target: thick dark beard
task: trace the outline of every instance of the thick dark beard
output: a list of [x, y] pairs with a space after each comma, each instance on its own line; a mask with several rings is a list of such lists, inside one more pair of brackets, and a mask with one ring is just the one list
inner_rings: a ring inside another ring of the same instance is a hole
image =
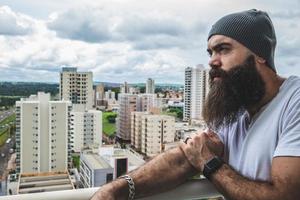
[[[261, 76], [256, 68], [254, 57], [255, 56], [251, 55], [246, 58], [244, 63], [240, 65], [234, 67], [227, 72], [221, 69], [213, 66], [209, 73], [210, 77], [210, 84], [211, 88], [205, 102], [202, 115], [204, 119], [208, 126], [214, 130], [218, 130], [222, 126], [226, 126], [234, 123], [245, 109], [250, 108], [257, 104], [262, 99], [265, 94], [265, 84]], [[222, 79], [215, 81], [212, 80], [217, 76]]]

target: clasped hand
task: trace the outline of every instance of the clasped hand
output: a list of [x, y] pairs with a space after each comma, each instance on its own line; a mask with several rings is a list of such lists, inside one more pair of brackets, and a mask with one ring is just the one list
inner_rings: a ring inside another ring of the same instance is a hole
[[202, 172], [204, 167], [205, 163], [215, 156], [223, 157], [224, 146], [222, 142], [219, 138], [217, 134], [211, 131], [206, 131], [208, 132], [203, 132], [193, 135], [185, 144], [183, 141], [180, 147], [183, 151], [187, 159], [193, 167]]

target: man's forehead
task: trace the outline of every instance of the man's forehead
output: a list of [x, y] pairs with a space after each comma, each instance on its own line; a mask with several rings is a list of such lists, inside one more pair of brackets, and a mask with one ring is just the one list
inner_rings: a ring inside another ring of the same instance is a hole
[[222, 35], [213, 35], [208, 41], [207, 45], [208, 49], [210, 49], [214, 47], [219, 44], [224, 43], [232, 44], [232, 45], [237, 43], [237, 41], [229, 37]]

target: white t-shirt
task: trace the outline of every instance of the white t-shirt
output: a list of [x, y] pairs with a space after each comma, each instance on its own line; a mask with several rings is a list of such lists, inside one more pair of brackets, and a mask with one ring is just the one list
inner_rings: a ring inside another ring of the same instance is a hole
[[248, 112], [246, 112], [240, 117], [238, 121], [228, 127], [224, 128], [218, 133], [225, 146], [225, 154], [228, 158], [228, 164], [242, 175], [253, 180], [259, 180], [270, 181], [271, 177], [271, 171], [272, 159], [277, 156], [300, 156], [300, 77], [291, 76], [282, 84], [277, 95], [255, 115], [250, 122]]

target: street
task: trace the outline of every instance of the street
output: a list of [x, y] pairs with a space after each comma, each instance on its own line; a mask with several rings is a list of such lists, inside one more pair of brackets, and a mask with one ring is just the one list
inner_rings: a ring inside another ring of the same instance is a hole
[[0, 122], [11, 115], [14, 114], [14, 110], [12, 109], [4, 111], [0, 111]]
[[[8, 160], [10, 159], [11, 154], [9, 151], [10, 149], [14, 147], [15, 141], [15, 136], [13, 135], [9, 137], [11, 138], [11, 139], [9, 143], [7, 145], [6, 141], [1, 147], [0, 145], [0, 176], [2, 179], [5, 178], [3, 175], [7, 167]], [[14, 114], [14, 110], [12, 109], [4, 111], [0, 111], [0, 122], [1, 122], [6, 118]], [[5, 124], [2, 126], [9, 126], [9, 124]]]
[[4, 158], [1, 154], [0, 157], [0, 172], [1, 178], [3, 178], [2, 176], [4, 173], [7, 167], [8, 160], [9, 160], [11, 155], [9, 151], [10, 148], [13, 148], [15, 141], [15, 137], [13, 136], [12, 135], [10, 143], [8, 144], [5, 143], [4, 145], [0, 147], [0, 153], [5, 155], [4, 156]]

